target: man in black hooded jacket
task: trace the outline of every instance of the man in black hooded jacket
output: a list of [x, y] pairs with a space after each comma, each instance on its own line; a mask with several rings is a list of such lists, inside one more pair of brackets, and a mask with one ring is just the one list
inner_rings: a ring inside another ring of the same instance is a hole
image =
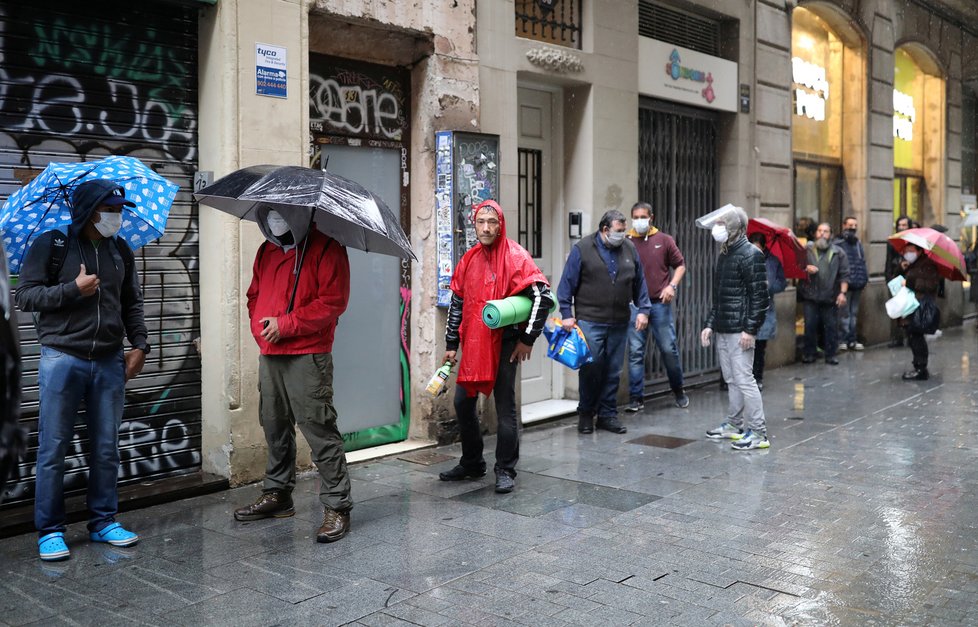
[[748, 241], [745, 235], [749, 218], [742, 208], [731, 205], [726, 206], [697, 221], [698, 226], [711, 229], [711, 234], [720, 247], [713, 288], [712, 305], [701, 333], [701, 344], [706, 348], [715, 338], [722, 376], [728, 385], [729, 401], [726, 420], [719, 426], [706, 432], [710, 439], [731, 439], [733, 448], [740, 450], [763, 449], [769, 448], [762, 398], [753, 374], [753, 364], [756, 338], [769, 306], [765, 256]]
[[[81, 403], [85, 402], [89, 448], [88, 499], [90, 540], [128, 547], [139, 539], [114, 520], [118, 509], [117, 479], [120, 466], [118, 434], [123, 412], [125, 382], [141, 373], [149, 347], [143, 309], [143, 300], [132, 252], [125, 241], [115, 237], [122, 223], [122, 206], [134, 206], [121, 186], [106, 180], [90, 180], [77, 186], [72, 195], [71, 209], [72, 221], [67, 233], [51, 230], [39, 236], [28, 250], [21, 271], [15, 300], [22, 311], [35, 312], [41, 355], [38, 374], [40, 403], [36, 473], [35, 515], [40, 559], [50, 561], [66, 559], [71, 555], [63, 537], [66, 529], [63, 490], [65, 457], [74, 436], [74, 426]], [[133, 349], [124, 355], [123, 338], [127, 336]]]

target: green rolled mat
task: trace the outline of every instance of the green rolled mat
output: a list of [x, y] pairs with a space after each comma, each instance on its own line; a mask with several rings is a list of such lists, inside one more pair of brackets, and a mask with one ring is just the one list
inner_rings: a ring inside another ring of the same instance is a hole
[[524, 296], [513, 296], [504, 299], [487, 301], [482, 313], [483, 322], [491, 329], [495, 329], [523, 322], [528, 320], [532, 306], [532, 300]]

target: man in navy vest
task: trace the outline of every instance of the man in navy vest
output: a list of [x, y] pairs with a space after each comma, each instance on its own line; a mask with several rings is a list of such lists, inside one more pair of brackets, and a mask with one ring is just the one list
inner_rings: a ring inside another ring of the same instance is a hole
[[581, 368], [579, 382], [579, 433], [592, 433], [594, 427], [620, 434], [628, 431], [617, 418], [617, 398], [631, 313], [629, 306], [633, 301], [638, 308], [634, 326], [643, 331], [648, 325], [651, 304], [640, 260], [634, 244], [627, 239], [625, 217], [619, 210], [609, 210], [601, 218], [598, 231], [580, 240], [570, 252], [558, 288], [558, 300], [564, 329], [571, 330], [576, 323], [583, 331], [594, 360]]

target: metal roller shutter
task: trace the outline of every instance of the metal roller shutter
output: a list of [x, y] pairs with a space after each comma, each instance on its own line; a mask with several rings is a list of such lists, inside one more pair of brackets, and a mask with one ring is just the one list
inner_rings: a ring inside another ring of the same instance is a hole
[[[127, 386], [125, 412], [120, 433], [121, 465], [120, 484], [196, 472], [201, 464], [201, 370], [194, 340], [199, 337], [197, 208], [191, 198], [192, 177], [197, 167], [197, 11], [186, 6], [154, 2], [69, 2], [48, 0], [40, 3], [0, 2], [0, 201], [50, 163], [93, 160], [111, 154], [136, 156], [181, 187], [163, 239], [136, 252], [137, 265], [143, 284], [147, 324], [153, 349], [143, 374]], [[38, 403], [37, 372], [39, 351], [31, 315], [21, 313], [19, 319], [24, 355], [24, 425], [31, 430], [31, 449], [21, 468], [21, 479], [8, 488], [5, 508], [33, 499]], [[85, 488], [87, 436], [82, 420], [78, 422], [68, 458], [65, 482], [68, 493]]]

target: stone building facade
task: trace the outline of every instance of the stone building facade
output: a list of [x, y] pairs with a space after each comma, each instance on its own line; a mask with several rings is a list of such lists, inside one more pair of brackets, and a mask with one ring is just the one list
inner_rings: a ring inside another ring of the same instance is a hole
[[[112, 153], [140, 155], [181, 185], [171, 236], [140, 253], [152, 291], [154, 360], [130, 392], [124, 426], [125, 484], [201, 471], [242, 483], [261, 477], [266, 453], [258, 419], [257, 350], [248, 330], [245, 296], [260, 235], [256, 227], [191, 201], [191, 187], [243, 167], [262, 163], [324, 167], [373, 188], [399, 216], [419, 259], [409, 262], [350, 253], [356, 279], [350, 314], [341, 320], [336, 356], [341, 422], [350, 450], [413, 439], [444, 441], [452, 439], [451, 395], [431, 398], [423, 389], [442, 358], [445, 309], [439, 306], [454, 255], [466, 243], [465, 212], [484, 194], [498, 198], [507, 212], [509, 233], [529, 250], [555, 286], [575, 240], [594, 231], [603, 212], [651, 201], [657, 226], [676, 237], [690, 268], [675, 308], [683, 360], [690, 384], [716, 379], [716, 357], [696, 342], [708, 302], [715, 246], [692, 222], [727, 201], [787, 226], [804, 217], [834, 222], [849, 214], [859, 218], [873, 278], [863, 300], [862, 337], [869, 344], [887, 340], [886, 325], [878, 324], [885, 294], [881, 276], [886, 242], [897, 213], [908, 212], [924, 224], [944, 224], [956, 238], [962, 207], [974, 202], [978, 145], [978, 8], [969, 0], [376, 0], [219, 0], [146, 2], [138, 17], [154, 47], [133, 39], [130, 59], [159, 59], [158, 71], [120, 65], [116, 48], [124, 45], [97, 16], [127, 10], [119, 0], [90, 2], [87, 21], [68, 0], [54, 0], [30, 16], [18, 3], [0, 1], [0, 19], [8, 31], [25, 24], [45, 38], [30, 49], [30, 38], [5, 38], [5, 59], [31, 59], [31, 64], [4, 69], [5, 94], [35, 100], [18, 109], [13, 96], [1, 101], [0, 172], [6, 196], [48, 161], [89, 159]], [[573, 410], [577, 375], [544, 358], [542, 341], [520, 375], [524, 422]], [[791, 288], [776, 300], [781, 332], [767, 351], [772, 366], [794, 360], [795, 292]], [[255, 75], [262, 49], [287, 57], [282, 83], [262, 95]], [[945, 325], [975, 313], [959, 284], [949, 284], [943, 307]], [[666, 386], [653, 354], [646, 383], [648, 393]], [[29, 500], [31, 467], [28, 459], [13, 500]], [[84, 41], [91, 58], [113, 63], [90, 63], [68, 52]], [[26, 421], [36, 414], [36, 398], [27, 395]]]

